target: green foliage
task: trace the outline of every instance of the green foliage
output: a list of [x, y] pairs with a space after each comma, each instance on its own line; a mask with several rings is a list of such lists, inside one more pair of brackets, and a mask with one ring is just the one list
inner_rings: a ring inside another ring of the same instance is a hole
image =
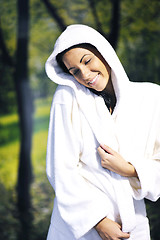
[[88, 1], [84, 0], [64, 0], [58, 1], [54, 0], [50, 0], [50, 1], [56, 8], [58, 12], [58, 13], [63, 19], [66, 24], [67, 25], [71, 24], [80, 23], [88, 24], [92, 23], [92, 20], [91, 11], [88, 4]]
[[[15, 141], [11, 143], [10, 141], [6, 141], [4, 146], [0, 146], [0, 182], [5, 185], [5, 186], [7, 189], [11, 189], [16, 183], [17, 175], [18, 162], [19, 150], [19, 143], [20, 142], [12, 140]], [[16, 129], [18, 133], [18, 129], [16, 127]]]
[[15, 90], [14, 86], [13, 77], [13, 70], [12, 68], [7, 66], [8, 65], [3, 65], [1, 61], [1, 53], [0, 55], [0, 87], [1, 85], [0, 92], [0, 115], [9, 113], [17, 111], [17, 106]]
[[30, 31], [29, 54], [29, 69], [31, 86], [35, 97], [43, 97], [52, 96], [56, 86], [47, 78], [44, 67], [45, 63], [53, 48], [53, 44], [60, 33], [56, 25], [48, 13], [42, 1], [32, 0], [31, 0], [30, 9]]
[[16, 240], [17, 238], [17, 232], [19, 231], [20, 225], [19, 221], [18, 221], [16, 209], [15, 205], [15, 201], [13, 191], [6, 190], [5, 186], [4, 185], [0, 183], [0, 196], [1, 194], [0, 201], [0, 234], [0, 239], [11, 240]]
[[[19, 140], [19, 129], [18, 122], [14, 122], [10, 124], [0, 124], [1, 137], [0, 138], [0, 145], [3, 145], [7, 143], [11, 142], [15, 140]], [[3, 117], [2, 118], [3, 120]]]
[[120, 55], [126, 69], [131, 80], [136, 81], [145, 81], [154, 82], [160, 84], [160, 61], [159, 57], [160, 47], [159, 42], [160, 34], [160, 30], [159, 26], [160, 22], [160, 14], [159, 16], [160, 2], [157, 0], [152, 1], [146, 0], [147, 1], [139, 0], [132, 1], [130, 0], [125, 0], [122, 2], [121, 31], [121, 36], [119, 46], [120, 51]]
[[146, 0], [134, 0], [136, 1], [128, 0], [123, 0], [122, 3], [122, 17], [121, 21], [124, 26], [122, 29], [123, 32], [130, 32], [130, 38], [135, 38], [140, 34], [146, 29], [149, 32], [154, 34], [154, 33], [158, 31], [159, 33], [159, 25], [160, 17], [159, 12], [160, 4], [159, 0], [152, 0], [154, 1]]
[[[12, 188], [16, 184], [17, 172], [18, 163], [19, 147], [20, 136], [19, 132], [18, 119], [18, 114], [9, 114], [1, 117], [0, 122], [0, 128], [1, 132], [0, 139], [0, 180], [7, 188]], [[35, 104], [34, 121], [34, 129], [32, 153], [33, 163], [34, 165], [36, 162], [36, 174], [39, 174], [44, 168], [45, 161], [46, 149], [48, 130], [49, 121], [50, 107], [52, 98], [48, 98], [46, 99], [41, 99], [37, 100]], [[40, 158], [41, 164], [38, 164]], [[37, 170], [40, 169], [38, 173]]]
[[[14, 63], [15, 50], [16, 48], [16, 25], [17, 21], [16, 16], [16, 0], [12, 0], [8, 1], [0, 0], [0, 27], [3, 34], [3, 38], [7, 47], [8, 54], [10, 55]], [[14, 69], [14, 67], [5, 63], [2, 57], [2, 52], [0, 48], [0, 83], [1, 87], [0, 92], [0, 114], [11, 112], [13, 112], [17, 110], [16, 105], [16, 98], [13, 79]]]
[[[34, 124], [34, 128], [32, 154], [34, 173], [34, 181], [31, 187], [32, 205], [31, 213], [32, 217], [31, 232], [31, 236], [29, 240], [46, 239], [46, 235], [48, 230], [53, 203], [53, 198], [54, 196], [53, 191], [47, 179], [45, 169], [46, 148], [47, 142], [48, 129], [50, 108], [52, 99], [48, 98], [46, 99], [40, 99], [36, 101], [35, 105]], [[17, 234], [20, 234], [21, 225], [18, 212], [16, 205], [16, 195], [17, 173], [18, 165], [19, 145], [19, 141], [18, 116], [15, 114], [11, 114], [9, 115], [4, 115], [0, 120], [1, 125], [3, 125], [2, 131], [4, 136], [6, 130], [8, 126], [15, 126], [9, 129], [12, 133], [13, 129], [14, 129], [14, 138], [10, 139], [11, 133], [5, 139], [5, 143], [2, 145], [0, 145], [0, 212], [0, 226], [1, 238], [7, 240], [13, 240], [17, 239]]]
[[101, 0], [102, 1], [97, 1], [96, 8], [96, 9], [98, 16], [100, 22], [103, 30], [105, 33], [109, 34], [110, 30], [110, 23], [112, 15], [112, 8], [111, 1]]
[[7, 1], [3, 0], [0, 0], [0, 17], [1, 25], [0, 23], [3, 33], [3, 37], [5, 40], [9, 54], [13, 57], [14, 57], [16, 48], [16, 39], [17, 21], [17, 16], [16, 5], [17, 1], [15, 0], [11, 0]]

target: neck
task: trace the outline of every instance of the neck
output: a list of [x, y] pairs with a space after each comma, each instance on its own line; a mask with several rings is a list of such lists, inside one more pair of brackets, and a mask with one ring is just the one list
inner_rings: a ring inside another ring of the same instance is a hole
[[111, 102], [109, 109], [111, 113], [112, 113], [116, 104], [116, 97], [112, 82], [111, 78], [110, 78], [105, 88], [101, 93], [101, 95], [105, 98], [103, 99], [108, 98], [109, 98]]
[[109, 95], [113, 98], [115, 98], [116, 101], [116, 97], [112, 82], [111, 78], [110, 78], [106, 86], [102, 92]]
[[110, 79], [104, 90], [100, 91], [100, 92], [95, 90], [91, 88], [90, 87], [90, 92], [91, 90], [94, 94], [99, 95], [101, 95], [102, 96], [104, 100], [106, 105], [112, 115], [112, 113], [116, 104], [116, 97], [115, 93], [111, 79]]

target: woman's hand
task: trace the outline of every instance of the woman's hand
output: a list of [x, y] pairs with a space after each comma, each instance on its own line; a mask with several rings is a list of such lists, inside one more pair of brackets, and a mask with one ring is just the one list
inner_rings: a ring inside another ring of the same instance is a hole
[[121, 226], [117, 223], [107, 218], [105, 218], [101, 220], [95, 227], [95, 228], [102, 239], [103, 240], [118, 240], [123, 238], [124, 239], [128, 239], [130, 236], [130, 234], [122, 232], [121, 230]]
[[119, 174], [119, 175], [127, 177], [136, 177], [138, 176], [136, 171], [133, 165], [125, 160], [123, 158], [121, 155], [112, 149], [105, 145], [100, 145], [98, 148], [98, 152], [101, 158], [101, 163], [102, 167], [103, 167], [109, 170]]

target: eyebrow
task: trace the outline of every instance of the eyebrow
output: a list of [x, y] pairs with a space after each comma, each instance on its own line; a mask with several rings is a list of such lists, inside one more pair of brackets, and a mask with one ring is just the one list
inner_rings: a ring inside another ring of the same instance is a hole
[[[90, 54], [84, 54], [80, 60], [80, 63], [82, 63], [83, 58], [87, 55], [92, 55]], [[76, 67], [72, 67], [67, 70], [70, 71], [70, 70], [75, 68]]]
[[81, 63], [83, 59], [86, 55], [91, 55], [89, 54], [84, 54], [81, 59], [80, 62]]

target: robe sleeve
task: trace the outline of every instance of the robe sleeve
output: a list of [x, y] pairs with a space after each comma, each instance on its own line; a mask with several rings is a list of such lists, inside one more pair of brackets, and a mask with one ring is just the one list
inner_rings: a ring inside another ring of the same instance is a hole
[[154, 146], [152, 158], [147, 159], [145, 158], [140, 159], [134, 162], [133, 164], [137, 172], [138, 176], [138, 178], [129, 178], [129, 180], [133, 190], [133, 194], [135, 198], [135, 199], [139, 200], [145, 198], [146, 198], [152, 201], [157, 201], [160, 196], [160, 125], [159, 128], [157, 126], [157, 135]]
[[[94, 187], [85, 180], [79, 173], [79, 158], [81, 151], [81, 147], [79, 141], [76, 136], [75, 132], [73, 128], [72, 119], [72, 106], [68, 104], [54, 104], [52, 107], [50, 121], [48, 141], [47, 154], [47, 172], [48, 178], [55, 191], [58, 206], [61, 216], [68, 226], [76, 238], [79, 238], [89, 231], [92, 228], [103, 218], [107, 215], [107, 208], [105, 199], [105, 195], [101, 191]], [[77, 119], [77, 129], [79, 124]]]

